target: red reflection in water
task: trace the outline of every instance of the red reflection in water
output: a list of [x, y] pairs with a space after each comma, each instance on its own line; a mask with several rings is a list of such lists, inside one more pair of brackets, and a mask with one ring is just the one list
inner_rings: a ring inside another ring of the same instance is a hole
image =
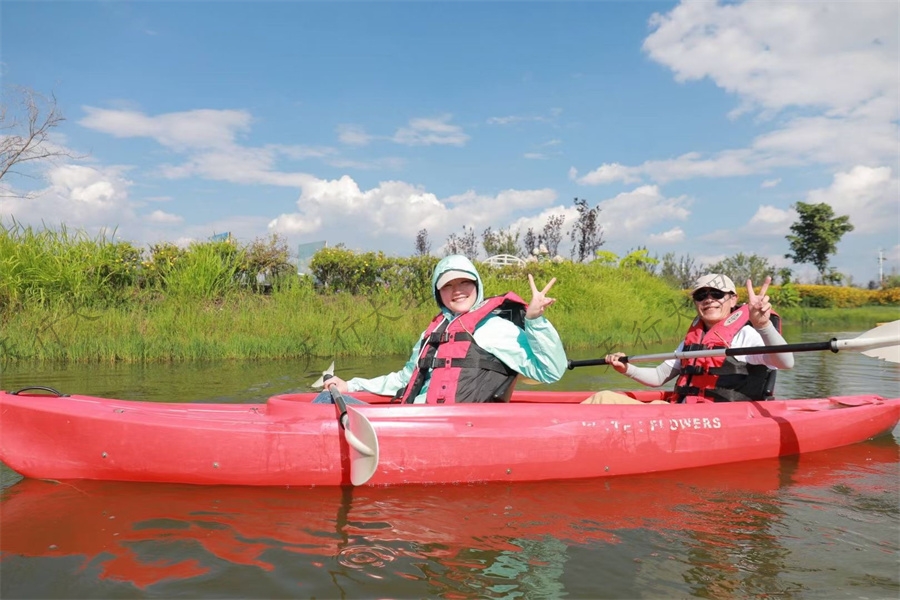
[[[736, 541], [754, 533], [708, 515], [736, 515], [744, 522], [771, 520], [779, 502], [777, 492], [785, 485], [824, 489], [865, 475], [866, 466], [898, 463], [897, 443], [867, 443], [791, 458], [759, 461], [653, 475], [584, 481], [375, 488], [298, 488], [216, 487], [88, 481], [54, 482], [24, 480], [4, 492], [0, 506], [0, 559], [13, 555], [32, 557], [82, 556], [85, 565], [96, 560], [104, 579], [129, 582], [141, 589], [165, 579], [183, 580], [205, 574], [209, 557], [196, 550], [151, 557], [137, 550], [139, 543], [194, 543], [219, 560], [271, 570], [276, 567], [265, 559], [266, 550], [278, 549], [309, 555], [322, 561], [336, 556], [344, 566], [377, 571], [400, 557], [432, 560], [450, 569], [457, 563], [468, 569], [479, 567], [468, 559], [473, 551], [520, 551], [522, 540], [539, 540], [549, 536], [569, 544], [617, 543], [617, 532], [637, 528], [694, 532], [697, 536]], [[742, 502], [750, 494], [757, 502]]]

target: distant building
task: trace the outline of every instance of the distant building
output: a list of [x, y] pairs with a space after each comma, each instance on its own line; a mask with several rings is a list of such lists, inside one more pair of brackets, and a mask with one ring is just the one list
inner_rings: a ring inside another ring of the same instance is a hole
[[304, 243], [298, 245], [298, 257], [297, 262], [298, 274], [305, 275], [309, 275], [309, 263], [316, 252], [328, 246], [326, 241], [318, 241], [316, 242]]
[[229, 242], [233, 242], [232, 236], [230, 232], [223, 232], [225, 233], [216, 234], [212, 235], [209, 239], [209, 241], [216, 242], [220, 242], [224, 241]]

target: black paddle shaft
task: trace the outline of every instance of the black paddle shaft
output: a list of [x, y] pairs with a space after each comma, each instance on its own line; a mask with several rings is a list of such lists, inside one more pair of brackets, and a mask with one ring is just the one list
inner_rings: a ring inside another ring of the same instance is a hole
[[328, 374], [323, 376], [323, 382], [330, 393], [334, 402], [340, 411], [339, 422], [342, 428], [346, 429], [347, 420], [348, 420], [346, 404], [336, 384], [328, 385], [327, 382], [334, 375]]
[[[640, 360], [663, 360], [669, 358], [679, 358], [678, 354], [682, 354], [684, 358], [698, 358], [704, 356], [735, 356], [812, 351], [830, 350], [836, 354], [839, 350], [835, 343], [838, 339], [834, 338], [829, 341], [778, 345], [761, 347], [735, 348], [728, 348], [672, 353], [668, 355], [657, 355], [635, 356], [630, 358], [633, 363]], [[602, 366], [608, 364], [605, 358], [601, 359], [568, 360], [568, 370], [585, 366]], [[629, 363], [629, 356], [623, 356], [619, 360], [624, 363]]]

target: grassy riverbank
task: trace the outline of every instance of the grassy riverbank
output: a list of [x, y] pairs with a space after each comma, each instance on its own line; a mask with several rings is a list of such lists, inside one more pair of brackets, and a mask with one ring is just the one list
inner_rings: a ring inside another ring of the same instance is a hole
[[[435, 257], [391, 258], [378, 253], [357, 254], [333, 247], [319, 252], [312, 262], [315, 278], [298, 276], [286, 261], [287, 249], [275, 239], [239, 247], [227, 242], [200, 243], [184, 250], [169, 244], [155, 245], [148, 254], [127, 243], [50, 230], [36, 231], [15, 225], [0, 228], [0, 362], [56, 361], [82, 363], [113, 362], [146, 362], [394, 355], [406, 353], [437, 311], [429, 290]], [[550, 294], [558, 300], [547, 312], [569, 350], [634, 351], [655, 343], [677, 343], [695, 314], [689, 296], [642, 269], [566, 262], [530, 263], [526, 267], [480, 268], [487, 296], [512, 291], [529, 300], [528, 272], [541, 288], [554, 276], [558, 278]], [[785, 318], [787, 332], [798, 326], [868, 329], [878, 322], [900, 319], [900, 289], [873, 291], [825, 286], [787, 286], [770, 288], [776, 308]]]
[[[0, 349], [7, 361], [41, 360], [83, 362], [286, 358], [306, 356], [365, 356], [406, 353], [437, 311], [433, 300], [424, 302], [399, 290], [357, 296], [346, 293], [318, 294], [308, 279], [297, 278], [292, 284], [280, 286], [269, 294], [233, 294], [216, 301], [164, 296], [115, 307], [79, 307], [61, 300], [48, 304], [30, 303], [3, 315]], [[547, 312], [570, 347], [597, 347], [601, 342], [611, 345], [640, 337], [669, 338], [680, 321], [682, 329], [688, 314], [682, 295], [643, 272], [618, 273], [612, 269], [599, 269], [588, 278], [566, 265], [558, 265], [535, 276], [541, 285], [556, 275], [559, 281], [552, 291], [559, 301]], [[499, 294], [511, 289], [527, 299], [531, 295], [525, 273], [513, 280], [487, 275], [485, 281], [487, 294]]]
[[[30, 305], [3, 318], [0, 349], [5, 361], [136, 362], [358, 356], [406, 354], [435, 313], [434, 303], [420, 303], [397, 293], [358, 297], [347, 294], [319, 295], [306, 282], [265, 295], [239, 295], [215, 302], [166, 298], [131, 306], [99, 308], [77, 308], [62, 302], [50, 306]], [[571, 273], [558, 273], [559, 281], [553, 290], [559, 301], [547, 312], [569, 350], [632, 350], [657, 342], [677, 342], [692, 318], [692, 309], [680, 292], [668, 289], [659, 280], [639, 271], [625, 274], [598, 268], [591, 278], [570, 278]], [[799, 326], [824, 326], [868, 329], [878, 322], [900, 319], [899, 307], [876, 306], [847, 309], [791, 308], [781, 310], [788, 332]], [[527, 298], [527, 284], [520, 281], [486, 281], [489, 294], [512, 290]], [[539, 283], [550, 279], [539, 276]]]

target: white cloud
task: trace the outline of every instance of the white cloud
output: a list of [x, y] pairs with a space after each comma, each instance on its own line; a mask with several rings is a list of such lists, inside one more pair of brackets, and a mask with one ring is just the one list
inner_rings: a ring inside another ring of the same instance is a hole
[[663, 245], [683, 242], [686, 238], [685, 233], [681, 227], [675, 227], [671, 229], [657, 234], [651, 234], [648, 238], [649, 241], [655, 244], [659, 244]]
[[578, 177], [578, 171], [572, 166], [569, 171], [569, 177], [580, 184], [585, 185], [595, 185], [620, 181], [626, 183], [632, 183], [640, 180], [638, 168], [628, 167], [615, 163], [610, 164], [604, 164], [592, 171], [581, 177]]
[[851, 166], [858, 163], [877, 163], [897, 158], [898, 153], [897, 140], [900, 133], [896, 124], [886, 120], [875, 119], [855, 113], [844, 117], [817, 116], [792, 119], [779, 129], [761, 135], [752, 142], [753, 158], [759, 167], [782, 166], [789, 164], [806, 164], [813, 163]]
[[772, 188], [777, 186], [781, 181], [780, 177], [775, 179], [766, 180], [762, 182], [760, 187], [765, 189], [766, 188]]
[[[766, 172], [776, 168], [820, 164], [846, 169], [859, 164], [897, 164], [900, 109], [900, 73], [897, 68], [898, 43], [897, 24], [900, 20], [900, 4], [884, 2], [831, 3], [811, 2], [778, 3], [750, 0], [741, 3], [683, 2], [666, 14], [655, 14], [650, 21], [652, 31], [642, 46], [652, 59], [672, 69], [677, 80], [683, 82], [708, 78], [720, 87], [736, 95], [740, 107], [736, 114], [757, 109], [766, 119], [759, 124], [769, 126], [745, 148], [736, 148], [708, 155], [689, 151], [674, 159], [649, 160], [637, 166], [604, 164], [576, 181], [587, 186], [644, 177], [660, 182], [697, 178], [731, 177]], [[779, 122], [773, 122], [774, 115], [791, 107], [803, 110]]]
[[761, 205], [749, 222], [750, 225], [754, 225], [759, 224], [766, 227], [777, 226], [786, 223], [792, 223], [796, 218], [797, 214], [792, 210], [784, 210], [773, 206], [765, 205]]
[[362, 126], [350, 124], [343, 124], [338, 126], [337, 131], [339, 141], [346, 145], [359, 147], [368, 145], [372, 141], [373, 136], [369, 135]]
[[345, 176], [335, 180], [315, 180], [305, 184], [296, 203], [297, 211], [280, 215], [269, 223], [269, 230], [291, 236], [308, 239], [328, 234], [354, 248], [377, 247], [398, 252], [402, 247], [391, 240], [401, 240], [411, 246], [405, 252], [412, 252], [412, 242], [420, 229], [426, 229], [433, 242], [441, 242], [451, 233], [457, 233], [465, 226], [472, 227], [478, 235], [485, 229], [509, 221], [516, 212], [549, 206], [557, 199], [553, 190], [505, 190], [494, 196], [483, 196], [471, 191], [441, 199], [419, 187], [400, 181], [386, 181], [371, 189], [362, 190], [352, 178]]
[[183, 217], [170, 213], [159, 210], [154, 210], [147, 218], [154, 223], [171, 224], [177, 224], [183, 222]]
[[879, 96], [887, 96], [897, 103], [897, 26], [900, 7], [896, 2], [799, 2], [783, 3], [750, 0], [741, 3], [683, 2], [667, 14], [655, 14], [649, 22], [654, 31], [644, 40], [643, 48], [652, 59], [672, 69], [678, 82], [709, 78], [718, 86], [741, 97], [746, 104], [776, 110], [791, 106], [816, 106], [839, 112], [847, 111]]
[[897, 231], [900, 226], [900, 181], [892, 172], [891, 168], [886, 166], [875, 168], [859, 165], [846, 172], [835, 173], [831, 187], [809, 191], [805, 202], [812, 203], [826, 202], [833, 207], [836, 215], [848, 215], [855, 228], [849, 235], [872, 233], [884, 231]]
[[399, 170], [405, 167], [406, 160], [398, 157], [385, 157], [369, 160], [357, 160], [342, 158], [335, 158], [324, 161], [330, 165], [335, 167], [348, 169], [371, 170], [381, 169], [390, 170]]
[[669, 224], [673, 221], [686, 221], [690, 214], [688, 208], [692, 201], [685, 196], [669, 198], [662, 195], [658, 187], [653, 185], [646, 185], [637, 188], [630, 192], [621, 193], [610, 199], [599, 202], [601, 210], [599, 218], [604, 230], [606, 239], [612, 241], [633, 239], [646, 234], [654, 227], [660, 224]]
[[761, 205], [745, 227], [741, 228], [740, 232], [735, 235], [741, 235], [745, 237], [772, 236], [782, 237], [790, 233], [790, 227], [797, 219], [797, 213], [791, 209], [784, 210], [770, 205]]
[[114, 229], [122, 225], [136, 223], [139, 219], [133, 204], [128, 198], [128, 190], [132, 182], [125, 178], [126, 167], [97, 168], [77, 165], [64, 165], [51, 168], [46, 176], [50, 185], [28, 198], [7, 198], [0, 202], [0, 216], [14, 218], [20, 223], [38, 226], [44, 223], [51, 228], [63, 223], [75, 229], [84, 229], [94, 232], [104, 229]]
[[512, 115], [500, 117], [491, 117], [487, 119], [487, 123], [491, 125], [502, 125], [500, 126], [519, 124], [517, 123], [535, 122], [540, 123], [549, 122], [561, 113], [561, 109], [555, 109], [551, 111], [551, 117], [528, 115]]
[[177, 150], [212, 148], [233, 145], [238, 133], [248, 130], [252, 119], [249, 113], [239, 110], [219, 110], [203, 109], [163, 114], [153, 117], [136, 111], [103, 109], [87, 106], [83, 108], [88, 115], [77, 122], [82, 126], [121, 138], [132, 137], [148, 137], [167, 147]]
[[395, 143], [412, 146], [435, 145], [444, 145], [463, 146], [469, 140], [469, 136], [462, 131], [461, 127], [448, 123], [453, 116], [448, 114], [433, 118], [422, 118], [410, 119], [408, 127], [399, 128], [392, 138]]
[[270, 144], [263, 147], [265, 148], [292, 159], [303, 160], [311, 158], [323, 158], [336, 155], [338, 152], [335, 148], [324, 146], [283, 145], [279, 144]]
[[190, 155], [186, 161], [179, 165], [164, 165], [159, 168], [160, 175], [167, 178], [178, 179], [193, 177], [201, 177], [214, 180], [245, 184], [264, 184], [298, 188], [304, 184], [315, 179], [312, 175], [295, 172], [284, 172], [275, 170], [277, 156], [273, 147], [260, 148], [231, 146], [212, 151], [203, 151]]

